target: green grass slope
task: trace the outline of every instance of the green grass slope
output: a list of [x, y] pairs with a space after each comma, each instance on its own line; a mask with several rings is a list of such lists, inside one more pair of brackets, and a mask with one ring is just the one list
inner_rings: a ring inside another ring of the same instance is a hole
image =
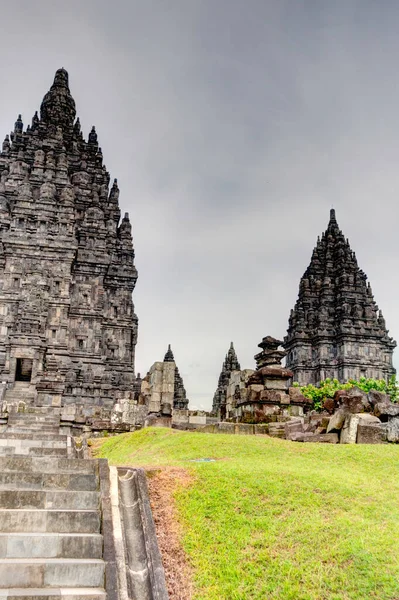
[[[248, 600], [253, 599], [294, 600], [399, 600], [399, 446], [387, 445], [370, 446], [358, 445], [298, 444], [271, 438], [178, 432], [165, 429], [146, 429], [141, 431], [107, 439], [99, 450], [98, 455], [109, 459], [112, 464], [139, 466], [173, 465], [185, 468], [193, 474], [193, 485], [176, 491], [177, 508], [184, 530], [183, 544], [194, 570], [195, 600]], [[215, 462], [189, 462], [201, 458], [215, 458]]]

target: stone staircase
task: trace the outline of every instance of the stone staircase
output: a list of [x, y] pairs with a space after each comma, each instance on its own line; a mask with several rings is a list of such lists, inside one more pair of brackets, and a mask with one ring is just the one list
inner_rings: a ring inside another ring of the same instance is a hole
[[[27, 600], [105, 600], [107, 596], [104, 585], [105, 563], [103, 559], [103, 544], [100, 494], [99, 463], [95, 461], [68, 458], [71, 452], [68, 437], [59, 433], [60, 414], [58, 408], [29, 406], [24, 398], [24, 411], [11, 410], [6, 431], [0, 434], [0, 600], [15, 600], [19, 598]], [[15, 397], [21, 392], [16, 390]]]

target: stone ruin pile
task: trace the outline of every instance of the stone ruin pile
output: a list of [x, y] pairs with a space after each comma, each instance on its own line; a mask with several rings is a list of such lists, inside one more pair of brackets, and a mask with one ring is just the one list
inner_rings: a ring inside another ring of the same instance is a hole
[[293, 417], [303, 417], [312, 402], [306, 398], [294, 387], [288, 387], [288, 383], [293, 376], [293, 372], [283, 367], [280, 363], [286, 352], [278, 349], [282, 342], [270, 336], [264, 337], [259, 345], [262, 351], [255, 355], [257, 370], [246, 369], [232, 372], [227, 388], [226, 415], [226, 420], [255, 423], [273, 423], [282, 422]]
[[287, 352], [279, 349], [282, 342], [268, 335], [260, 343], [261, 352], [255, 355], [257, 370], [248, 369], [232, 371], [226, 389], [226, 418], [222, 419], [219, 411], [219, 425], [207, 429], [227, 433], [264, 434], [293, 441], [339, 443], [372, 443], [399, 442], [399, 404], [392, 403], [388, 395], [371, 389], [368, 394], [355, 387], [348, 390], [338, 390], [333, 399], [329, 398], [325, 400], [322, 412], [312, 410], [313, 401], [302, 395], [300, 388], [289, 385], [294, 373], [280, 364]]
[[295, 419], [284, 424], [284, 437], [289, 440], [303, 442], [321, 442], [353, 444], [371, 444], [389, 442], [399, 442], [399, 404], [392, 403], [388, 395], [375, 390], [370, 390], [368, 394], [356, 387], [346, 390], [338, 390], [333, 399], [327, 399], [324, 404], [324, 410], [320, 413], [312, 412], [303, 419]]

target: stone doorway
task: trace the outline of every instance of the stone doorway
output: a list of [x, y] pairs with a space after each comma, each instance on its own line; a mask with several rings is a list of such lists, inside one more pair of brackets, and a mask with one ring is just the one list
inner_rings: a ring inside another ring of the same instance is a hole
[[16, 358], [16, 370], [15, 381], [31, 382], [32, 373], [33, 361], [34, 360], [25, 358]]

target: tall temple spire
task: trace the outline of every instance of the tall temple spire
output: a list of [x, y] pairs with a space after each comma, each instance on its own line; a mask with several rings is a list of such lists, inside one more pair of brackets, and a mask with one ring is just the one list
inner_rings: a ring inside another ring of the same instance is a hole
[[218, 385], [213, 398], [212, 412], [217, 413], [220, 408], [226, 401], [226, 397], [227, 387], [231, 372], [237, 370], [241, 370], [241, 368], [235, 351], [233, 342], [231, 342], [230, 347], [223, 363], [221, 372], [218, 381]]
[[318, 240], [312, 254], [311, 261], [300, 282], [298, 299], [290, 316], [288, 330], [284, 342], [284, 346], [287, 352], [287, 367], [294, 372], [294, 378], [302, 383], [315, 383], [327, 377], [335, 377], [342, 381], [363, 376], [386, 379], [395, 372], [392, 366], [392, 353], [396, 343], [388, 335], [384, 319], [378, 317], [376, 304], [366, 275], [358, 266], [356, 256], [339, 227], [336, 219], [335, 210], [331, 208], [329, 222], [326, 230]]
[[[15, 357], [29, 355], [31, 362], [31, 384], [36, 386], [39, 399], [45, 388], [50, 395], [45, 373], [46, 357], [54, 355], [59, 366], [58, 395], [62, 394], [62, 403], [71, 404], [76, 402], [74, 382], [81, 377], [79, 397], [83, 404], [101, 405], [101, 415], [108, 419], [116, 399], [130, 400], [134, 376], [134, 361], [138, 322], [134, 309], [132, 294], [137, 279], [130, 221], [126, 216], [120, 223], [119, 191], [116, 184], [109, 190], [110, 177], [104, 166], [95, 127], [91, 131], [87, 140], [83, 136], [68, 82], [68, 73], [62, 68], [56, 72], [53, 84], [42, 100], [40, 116], [36, 113], [25, 131], [22, 118], [19, 114], [10, 137], [6, 136], [0, 155], [0, 213], [0, 278], [3, 283], [0, 290], [0, 376], [12, 385], [17, 375]], [[4, 265], [3, 256], [7, 256], [7, 269]]]

